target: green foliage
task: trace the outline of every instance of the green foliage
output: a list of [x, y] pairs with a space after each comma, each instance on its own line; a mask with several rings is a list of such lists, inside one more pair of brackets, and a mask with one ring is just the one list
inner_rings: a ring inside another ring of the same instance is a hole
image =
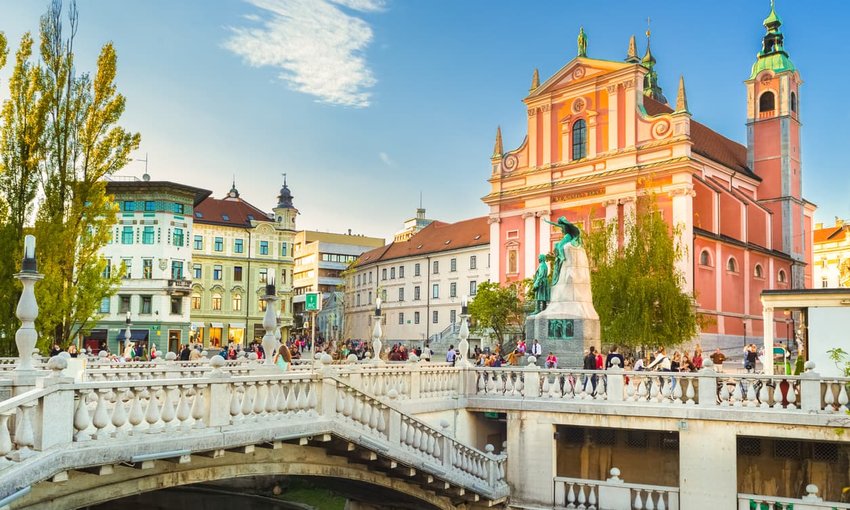
[[836, 366], [840, 370], [844, 373], [845, 377], [850, 377], [850, 355], [843, 348], [838, 347], [826, 351], [829, 357], [829, 358]]
[[671, 229], [661, 216], [655, 197], [651, 195], [639, 199], [635, 218], [627, 218], [624, 229], [625, 246], [619, 248], [616, 226], [609, 223], [603, 228], [586, 234], [584, 243], [591, 266], [591, 282], [594, 306], [600, 317], [602, 341], [631, 347], [650, 346], [674, 346], [693, 338], [697, 332], [697, 318], [693, 297], [682, 290], [683, 276], [676, 268], [676, 262], [687, 254], [679, 241], [681, 230], [678, 225]]
[[523, 332], [525, 319], [527, 314], [526, 301], [531, 283], [531, 279], [526, 279], [503, 286], [493, 282], [484, 282], [479, 285], [474, 299], [469, 303], [468, 310], [473, 322], [475, 330], [480, 331], [489, 329], [493, 331], [496, 340], [500, 345], [506, 334]]

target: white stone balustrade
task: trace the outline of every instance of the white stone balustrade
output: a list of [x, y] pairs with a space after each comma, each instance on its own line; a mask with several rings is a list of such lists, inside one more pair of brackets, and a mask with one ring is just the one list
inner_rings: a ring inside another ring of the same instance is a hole
[[825, 502], [818, 495], [818, 487], [810, 483], [806, 488], [807, 494], [800, 499], [772, 497], [768, 496], [747, 494], [738, 494], [738, 510], [745, 510], [767, 508], [779, 510], [850, 510], [850, 503], [830, 502]]
[[554, 496], [556, 509], [616, 510], [679, 510], [679, 488], [627, 483], [619, 478], [620, 472], [618, 468], [611, 468], [611, 476], [607, 481], [597, 480], [579, 479], [564, 477], [554, 477]]

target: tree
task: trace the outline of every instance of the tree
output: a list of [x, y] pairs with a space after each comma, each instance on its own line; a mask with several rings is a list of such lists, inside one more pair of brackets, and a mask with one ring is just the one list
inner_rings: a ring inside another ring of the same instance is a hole
[[491, 329], [500, 346], [506, 334], [523, 332], [526, 315], [525, 300], [530, 282], [528, 279], [502, 286], [494, 282], [484, 282], [479, 285], [474, 299], [468, 304], [468, 310], [477, 331]]
[[40, 239], [38, 255], [45, 278], [38, 290], [38, 298], [43, 305], [38, 324], [43, 334], [48, 333], [46, 341], [68, 342], [95, 317], [102, 298], [112, 293], [121, 279], [117, 271], [109, 277], [104, 276], [107, 262], [99, 253], [112, 237], [112, 227], [116, 222], [117, 208], [106, 191], [105, 179], [127, 164], [130, 152], [139, 147], [140, 135], [128, 132], [117, 124], [125, 108], [125, 99], [116, 89], [117, 56], [112, 44], [103, 45], [93, 80], [87, 73], [75, 77], [73, 43], [77, 28], [78, 16], [75, 1], [69, 6], [70, 35], [65, 39], [61, 19], [62, 5], [60, 0], [54, 0], [41, 21], [41, 57], [44, 64], [44, 92], [48, 99], [47, 143], [42, 175], [43, 198], [36, 220], [36, 231]]
[[585, 235], [585, 245], [591, 266], [591, 283], [594, 305], [600, 318], [602, 341], [631, 347], [654, 346], [674, 346], [693, 338], [697, 332], [697, 318], [693, 297], [682, 290], [684, 278], [675, 263], [687, 254], [680, 241], [682, 227], [668, 225], [661, 216], [654, 194], [639, 198], [635, 217], [627, 220], [625, 226], [625, 246], [619, 247], [615, 225], [611, 224]]

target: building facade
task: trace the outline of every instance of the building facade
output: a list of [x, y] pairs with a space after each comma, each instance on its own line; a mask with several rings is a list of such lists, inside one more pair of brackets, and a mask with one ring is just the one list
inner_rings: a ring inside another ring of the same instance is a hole
[[814, 260], [813, 274], [815, 288], [824, 288], [850, 287], [850, 225], [846, 225], [843, 219], [836, 218], [833, 226], [825, 226], [821, 223], [815, 224], [814, 237], [814, 248], [813, 252]]
[[148, 350], [154, 342], [159, 350], [176, 350], [180, 343], [188, 340], [190, 332], [190, 313], [188, 297], [191, 287], [192, 251], [190, 241], [194, 229], [193, 214], [198, 204], [209, 195], [210, 191], [172, 182], [131, 179], [107, 182], [107, 191], [119, 207], [118, 220], [109, 243], [103, 250], [103, 255], [109, 262], [107, 272], [123, 272], [121, 284], [114, 295], [103, 298], [100, 310], [101, 316], [97, 323], [82, 339], [83, 346], [96, 352], [105, 346], [112, 352], [121, 352], [124, 348], [124, 337], [129, 317], [132, 341]]
[[384, 239], [360, 235], [342, 234], [312, 231], [301, 231], [296, 234], [294, 249], [294, 274], [293, 279], [294, 291], [293, 302], [295, 329], [301, 333], [310, 333], [309, 317], [305, 309], [305, 293], [310, 292], [321, 292], [324, 300], [326, 294], [338, 291], [344, 282], [343, 272], [363, 253], [384, 244]]
[[292, 324], [293, 247], [297, 214], [288, 185], [284, 183], [272, 213], [267, 213], [242, 199], [235, 185], [223, 199], [207, 198], [197, 206], [194, 217], [196, 228], [191, 240], [194, 260], [189, 270], [194, 281], [190, 292], [193, 338], [208, 347], [216, 348], [226, 346], [229, 340], [244, 345], [263, 337], [262, 319], [265, 312], [265, 287], [273, 278], [276, 284], [280, 321], [284, 338], [288, 337]]
[[641, 199], [653, 193], [664, 218], [683, 229], [681, 241], [689, 254], [679, 263], [686, 291], [695, 294], [698, 310], [707, 320], [701, 335], [704, 346], [739, 345], [747, 337], [763, 334], [762, 308], [758, 297], [763, 289], [803, 288], [812, 286], [812, 217], [815, 206], [803, 199], [800, 148], [800, 75], [785, 51], [780, 19], [771, 7], [761, 50], [745, 84], [748, 110], [741, 115], [747, 126], [747, 145], [730, 140], [691, 118], [682, 78], [674, 106], [668, 105], [659, 84], [648, 36], [645, 56], [639, 58], [633, 36], [625, 62], [588, 58], [586, 38], [579, 46], [579, 55], [542, 84], [535, 73], [527, 98], [528, 135], [518, 148], [504, 152], [499, 130], [491, 164], [491, 192], [482, 199], [489, 207], [492, 281], [508, 282], [533, 276], [538, 253], [549, 253], [561, 234], [545, 222], [564, 216], [587, 231], [609, 222], [616, 225], [619, 243], [628, 243], [623, 231]]
[[371, 337], [377, 296], [382, 298], [383, 334], [387, 342], [417, 343], [439, 336], [459, 323], [463, 296], [474, 298], [479, 283], [487, 281], [490, 275], [490, 242], [487, 216], [450, 224], [434, 221], [406, 241], [391, 243], [363, 254], [347, 276], [345, 288], [346, 300], [346, 335], [352, 338], [365, 339]]

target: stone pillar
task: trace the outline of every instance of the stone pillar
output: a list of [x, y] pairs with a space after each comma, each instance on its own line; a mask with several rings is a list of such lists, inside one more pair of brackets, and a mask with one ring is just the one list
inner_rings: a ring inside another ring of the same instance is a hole
[[522, 215], [524, 222], [524, 239], [523, 243], [524, 259], [524, 267], [520, 269], [522, 278], [527, 278], [534, 274], [536, 268], [537, 254], [535, 253], [537, 248], [536, 237], [535, 213], [531, 212], [527, 212]]
[[500, 218], [498, 217], [490, 216], [488, 220], [490, 231], [490, 281], [495, 282], [500, 282], [500, 256], [502, 252], [502, 249], [500, 241]]
[[596, 112], [588, 111], [587, 114], [588, 121], [587, 126], [588, 127], [587, 134], [588, 137], [587, 142], [587, 157], [592, 158], [596, 157], [597, 151], [597, 122], [596, 118], [597, 116]]
[[[521, 418], [522, 412], [507, 412], [507, 452], [509, 461], [507, 465], [507, 478], [510, 482], [513, 490], [511, 496], [512, 500], [521, 501], [526, 505], [553, 508], [553, 480], [556, 475], [556, 446], [554, 436], [555, 428], [551, 422], [539, 421], [533, 418]], [[544, 413], [535, 413], [542, 419], [546, 419]]]
[[527, 145], [528, 149], [528, 164], [529, 168], [535, 168], [539, 164], [537, 160], [537, 153], [538, 137], [536, 108], [532, 107], [528, 109], [528, 141]]
[[806, 370], [801, 376], [801, 385], [799, 399], [800, 408], [803, 412], [812, 413], [817, 413], [822, 411], [821, 400], [821, 378], [819, 374], [814, 371], [814, 362], [810, 361], [806, 363]]
[[551, 245], [551, 226], [544, 221], [545, 220], [549, 219], [550, 211], [538, 211], [536, 214], [538, 218], [539, 235], [538, 244], [538, 254], [547, 254], [552, 250]]
[[[729, 509], [737, 508], [737, 451], [736, 428], [724, 423], [706, 420], [691, 420], [686, 429], [679, 432], [679, 469], [680, 509], [702, 509], [706, 508]], [[706, 469], [707, 466], [722, 466], [722, 469]]]
[[619, 121], [618, 102], [618, 88], [616, 84], [607, 86], [608, 98], [608, 151], [615, 150], [618, 148], [618, 125]]
[[632, 147], [636, 145], [636, 107], [637, 95], [634, 78], [623, 82], [625, 98], [625, 134], [624, 147]]
[[685, 187], [672, 190], [670, 194], [672, 198], [672, 220], [674, 225], [682, 228], [681, 237], [681, 241], [684, 245], [687, 252], [686, 256], [677, 261], [677, 266], [684, 276], [687, 291], [693, 291], [694, 286], [693, 275], [694, 245], [693, 241], [694, 237], [693, 230], [693, 199], [695, 192], [690, 184]]
[[766, 362], [763, 368], [766, 375], [774, 375], [773, 351], [775, 343], [774, 340], [775, 329], [774, 318], [774, 308], [765, 306], [763, 309], [763, 326], [764, 348], [764, 355]]
[[605, 209], [605, 220], [606, 224], [614, 224], [614, 238], [617, 239], [618, 215], [618, 199], [610, 199], [602, 201], [602, 205]]
[[[32, 421], [34, 441], [33, 448], [38, 451], [42, 451], [58, 445], [71, 445], [73, 439], [74, 427], [72, 426], [74, 413], [74, 390], [62, 388], [44, 396], [39, 404], [34, 407], [35, 415]], [[73, 379], [66, 377], [43, 377], [36, 382], [36, 387], [45, 387], [56, 385], [73, 384]]]
[[549, 104], [541, 106], [542, 127], [543, 131], [542, 136], [542, 158], [541, 165], [547, 165], [551, 163], [552, 143], [551, 108]]

